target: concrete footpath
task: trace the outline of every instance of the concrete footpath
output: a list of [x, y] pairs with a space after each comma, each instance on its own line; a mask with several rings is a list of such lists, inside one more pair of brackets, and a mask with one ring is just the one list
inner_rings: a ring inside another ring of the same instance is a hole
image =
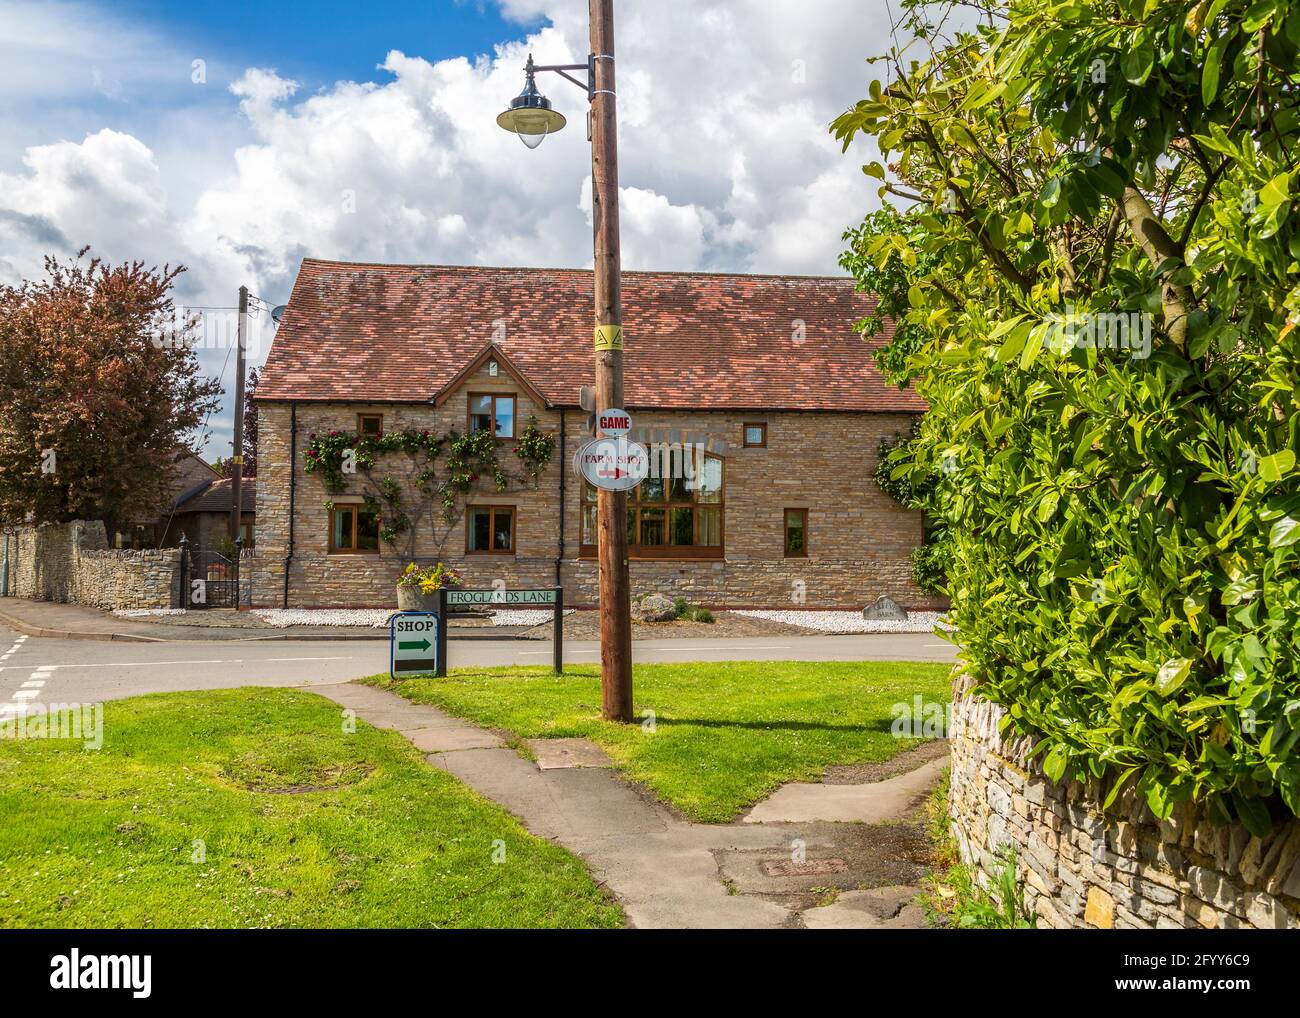
[[[498, 735], [429, 706], [414, 704], [390, 692], [352, 683], [310, 687], [373, 725], [401, 732], [435, 765], [516, 815], [529, 830], [580, 855], [596, 879], [618, 899], [632, 925], [639, 928], [901, 928], [925, 926], [921, 910], [913, 902], [928, 850], [918, 825], [898, 822], [912, 817], [940, 771], [931, 760], [918, 770], [878, 783], [885, 808], [873, 801], [869, 786], [836, 786], [842, 795], [853, 788], [868, 823], [830, 823], [797, 797], [764, 814], [758, 807], [742, 824], [714, 825], [690, 823], [611, 771], [600, 748], [584, 740], [539, 740], [529, 744], [540, 760], [530, 761], [504, 744]], [[786, 822], [786, 813], [797, 813], [801, 822]], [[836, 820], [850, 815], [841, 802]]]

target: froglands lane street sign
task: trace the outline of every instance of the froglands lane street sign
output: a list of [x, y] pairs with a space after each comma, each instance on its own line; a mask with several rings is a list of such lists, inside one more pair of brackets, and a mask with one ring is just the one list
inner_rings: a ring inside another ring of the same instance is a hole
[[439, 639], [444, 621], [438, 614], [426, 612], [411, 612], [395, 614], [390, 621], [390, 676], [396, 678], [399, 673], [439, 673], [439, 654], [443, 641]]
[[636, 487], [649, 474], [650, 460], [649, 453], [643, 445], [621, 438], [599, 438], [585, 443], [575, 452], [573, 463], [575, 472], [597, 488], [614, 491], [625, 491]]
[[541, 589], [512, 590], [500, 589], [448, 589], [447, 594], [447, 603], [449, 607], [464, 606], [513, 605], [538, 606], [552, 606], [556, 604], [559, 591], [553, 587]]

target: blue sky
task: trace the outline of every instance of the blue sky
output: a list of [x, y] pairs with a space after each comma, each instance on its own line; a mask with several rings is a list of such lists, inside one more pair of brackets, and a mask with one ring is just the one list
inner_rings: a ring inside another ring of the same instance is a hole
[[521, 38], [540, 23], [536, 18], [524, 23], [504, 19], [497, 4], [472, 0], [372, 0], [361, 5], [354, 0], [312, 0], [304, 3], [244, 0], [214, 2], [175, 0], [117, 0], [93, 5], [139, 23], [153, 25], [182, 46], [189, 45], [197, 55], [212, 53], [229, 65], [275, 67], [280, 74], [297, 79], [311, 90], [342, 80], [364, 81], [374, 77], [376, 65], [394, 45], [431, 61], [491, 52], [493, 46], [511, 38]]
[[[582, 126], [586, 102], [580, 90], [552, 76], [538, 81], [571, 125], [530, 153], [494, 119], [523, 85], [522, 65], [531, 51], [540, 62], [581, 62], [588, 49], [587, 0], [370, 0], [184, 2], [176, 0], [0, 0], [0, 282], [39, 276], [45, 254], [68, 258], [86, 243], [105, 260], [186, 265], [175, 295], [183, 305], [228, 306], [241, 283], [275, 304], [286, 301], [302, 258], [474, 265], [591, 266], [590, 153]], [[889, 36], [884, 0], [617, 0], [616, 11], [622, 248], [624, 269], [837, 274], [842, 232], [879, 204], [875, 184], [860, 171], [875, 155], [866, 146], [845, 156], [827, 130], [832, 118], [867, 93], [873, 73], [865, 58], [882, 50]], [[206, 455], [228, 453], [229, 409], [214, 421]], [[229, 361], [220, 347], [199, 352], [203, 369], [216, 376]]]

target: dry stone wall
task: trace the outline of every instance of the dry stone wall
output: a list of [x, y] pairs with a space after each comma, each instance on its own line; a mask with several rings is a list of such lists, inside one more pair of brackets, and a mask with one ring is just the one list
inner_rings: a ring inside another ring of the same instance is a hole
[[179, 551], [175, 549], [145, 550], [118, 550], [109, 548], [103, 523], [96, 521], [74, 521], [66, 524], [18, 527], [9, 540], [10, 595], [28, 599], [80, 604], [106, 609], [125, 608], [171, 608], [179, 605]]
[[1300, 821], [1278, 820], [1268, 838], [1255, 837], [1239, 825], [1216, 827], [1186, 803], [1168, 821], [1158, 821], [1138, 796], [1123, 793], [1105, 814], [1100, 807], [1100, 790], [1095, 783], [1052, 783], [1028, 754], [1034, 743], [1025, 737], [1003, 740], [997, 730], [1005, 709], [971, 694], [972, 680], [963, 676], [955, 687], [950, 739], [952, 768], [949, 806], [961, 856], [986, 884], [999, 864], [998, 851], [1007, 844], [1015, 847], [1028, 905], [1038, 913], [1041, 928], [1300, 928]]

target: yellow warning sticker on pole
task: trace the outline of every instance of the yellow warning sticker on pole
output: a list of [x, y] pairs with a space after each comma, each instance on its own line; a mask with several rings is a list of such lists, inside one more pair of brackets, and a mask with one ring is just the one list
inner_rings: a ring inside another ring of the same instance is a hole
[[599, 325], [594, 328], [594, 347], [596, 351], [623, 350], [623, 331], [621, 325]]

